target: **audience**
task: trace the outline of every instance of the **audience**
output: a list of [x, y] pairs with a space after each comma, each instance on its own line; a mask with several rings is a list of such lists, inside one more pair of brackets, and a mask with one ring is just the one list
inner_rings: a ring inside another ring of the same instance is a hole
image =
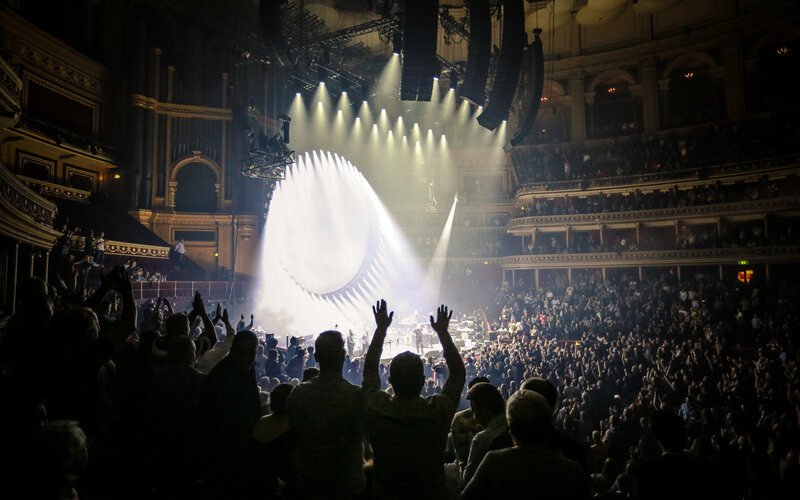
[[[405, 351], [384, 365], [380, 357], [393, 317], [383, 300], [373, 310], [377, 327], [364, 360], [347, 354], [343, 334], [331, 331], [318, 335], [313, 352], [296, 338], [286, 351], [275, 338], [235, 329], [219, 305], [211, 318], [198, 294], [185, 314], [164, 300], [138, 311], [126, 271], [120, 266], [107, 274], [92, 295], [65, 294], [32, 277], [20, 282], [18, 311], [0, 329], [0, 415], [5, 433], [0, 493], [5, 498], [246, 498], [483, 498], [536, 497], [584, 498], [593, 493], [602, 498], [792, 498], [800, 495], [800, 361], [794, 329], [800, 304], [800, 288], [787, 281], [770, 286], [723, 282], [702, 273], [679, 280], [668, 274], [639, 281], [623, 275], [605, 281], [591, 274], [544, 282], [538, 291], [520, 283], [500, 285], [485, 312], [469, 315], [476, 326], [469, 348], [457, 349], [449, 333], [450, 310], [442, 306], [430, 320], [441, 343], [444, 362]], [[467, 376], [473, 379], [466, 393], [461, 391]]]

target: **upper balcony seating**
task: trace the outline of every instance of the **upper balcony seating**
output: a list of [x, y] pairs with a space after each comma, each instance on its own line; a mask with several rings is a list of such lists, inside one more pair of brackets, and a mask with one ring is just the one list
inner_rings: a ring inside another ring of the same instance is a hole
[[664, 175], [685, 173], [691, 175], [690, 169], [707, 169], [715, 166], [763, 160], [776, 161], [787, 156], [798, 157], [798, 131], [800, 127], [800, 116], [784, 114], [738, 122], [722, 122], [685, 130], [654, 134], [645, 134], [588, 143], [516, 148], [511, 155], [520, 186], [537, 183], [553, 183], [547, 189], [565, 189], [575, 182], [583, 186], [604, 181], [614, 181], [609, 177], [618, 177], [620, 183], [646, 182], [648, 176], [659, 178]]

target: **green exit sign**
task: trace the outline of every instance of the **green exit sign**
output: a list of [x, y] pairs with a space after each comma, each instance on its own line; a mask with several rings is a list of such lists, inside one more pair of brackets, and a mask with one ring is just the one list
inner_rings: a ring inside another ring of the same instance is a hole
[[749, 260], [739, 260], [738, 263], [739, 265], [744, 266], [749, 265]]

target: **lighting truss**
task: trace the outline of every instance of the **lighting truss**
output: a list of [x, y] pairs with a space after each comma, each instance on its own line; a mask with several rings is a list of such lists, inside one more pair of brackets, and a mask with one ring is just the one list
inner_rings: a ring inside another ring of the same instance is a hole
[[268, 180], [270, 185], [274, 186], [275, 182], [285, 179], [286, 168], [294, 162], [293, 154], [295, 152], [286, 148], [278, 151], [257, 149], [250, 152], [248, 156], [241, 163], [242, 167], [241, 172], [244, 177]]

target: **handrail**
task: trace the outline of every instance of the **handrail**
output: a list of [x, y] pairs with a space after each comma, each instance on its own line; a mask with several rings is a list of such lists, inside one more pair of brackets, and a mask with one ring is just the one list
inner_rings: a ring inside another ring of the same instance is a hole
[[658, 220], [733, 215], [741, 215], [747, 213], [762, 213], [776, 210], [795, 209], [800, 208], [800, 198], [794, 197], [780, 197], [761, 200], [721, 203], [713, 203], [695, 206], [606, 212], [594, 212], [575, 214], [542, 215], [517, 217], [510, 219], [506, 227], [510, 230], [532, 227], [575, 225], [588, 224], [604, 224], [646, 222]]
[[33, 189], [37, 189], [42, 196], [59, 198], [79, 202], [88, 203], [92, 192], [59, 184], [19, 175], [16, 177]]

